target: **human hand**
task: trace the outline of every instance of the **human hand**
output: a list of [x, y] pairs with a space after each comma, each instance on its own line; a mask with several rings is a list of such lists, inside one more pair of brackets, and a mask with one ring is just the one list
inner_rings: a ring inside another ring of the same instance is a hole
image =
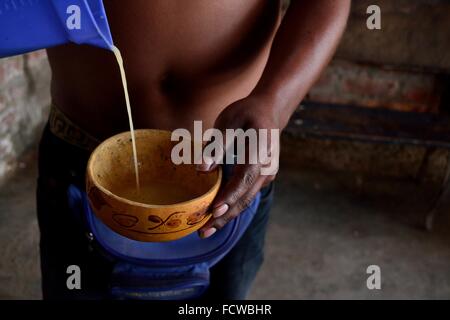
[[[224, 109], [215, 122], [215, 128], [221, 131], [225, 140], [223, 153], [213, 158], [217, 160], [226, 158], [230, 160], [236, 145], [237, 152], [237, 161], [227, 182], [223, 185], [211, 206], [213, 216], [199, 231], [201, 238], [207, 238], [222, 228], [230, 221], [236, 217], [250, 205], [260, 189], [274, 180], [278, 169], [279, 147], [279, 135], [280, 127], [277, 122], [277, 117], [269, 113], [265, 113], [262, 104], [264, 100], [252, 98], [237, 101]], [[197, 171], [208, 172], [215, 169], [220, 163], [209, 159], [202, 164], [197, 166]], [[240, 135], [228, 136], [230, 129], [243, 129]]]

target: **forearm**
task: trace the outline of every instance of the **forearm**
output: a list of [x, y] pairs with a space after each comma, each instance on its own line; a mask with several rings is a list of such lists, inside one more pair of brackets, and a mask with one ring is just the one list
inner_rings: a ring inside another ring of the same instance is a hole
[[281, 129], [285, 127], [290, 117], [299, 103], [307, 93], [330, 60], [335, 51], [346, 25], [351, 1], [347, 0], [292, 0], [291, 4], [277, 33], [266, 68], [258, 84], [250, 96], [262, 97], [269, 102], [262, 105], [263, 111], [273, 115]]

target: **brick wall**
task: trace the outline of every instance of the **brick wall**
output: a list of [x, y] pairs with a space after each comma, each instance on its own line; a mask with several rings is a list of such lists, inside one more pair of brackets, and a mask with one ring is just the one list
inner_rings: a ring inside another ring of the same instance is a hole
[[[450, 21], [450, 2], [446, 0], [376, 0], [354, 0], [347, 28], [332, 64], [327, 68], [307, 99], [314, 102], [350, 105], [372, 108], [382, 108], [401, 111], [438, 113], [442, 106], [441, 99], [448, 85], [448, 74], [450, 74], [450, 43], [449, 39]], [[366, 24], [368, 16], [366, 12], [367, 6], [377, 4], [381, 9], [382, 30], [368, 30]]]
[[28, 54], [2, 59], [0, 61], [0, 185], [15, 168], [19, 164], [17, 160], [19, 156], [37, 140], [48, 113], [50, 101], [49, 89], [50, 77], [50, 71], [44, 50]]
[[367, 108], [381, 108], [398, 111], [438, 113], [445, 88], [441, 75], [417, 70], [397, 69], [384, 64], [380, 66], [355, 62], [347, 60], [335, 59], [326, 69], [319, 80], [310, 91], [305, 100], [325, 104], [350, 105]]
[[[450, 1], [444, 0], [353, 0], [351, 14], [347, 29], [338, 51], [337, 56], [348, 60], [400, 66], [405, 67], [418, 67], [438, 71], [450, 72], [450, 43], [449, 39], [450, 21]], [[367, 7], [374, 4], [380, 6], [381, 12], [382, 29], [369, 31], [366, 26], [366, 20], [368, 16], [366, 12]]]

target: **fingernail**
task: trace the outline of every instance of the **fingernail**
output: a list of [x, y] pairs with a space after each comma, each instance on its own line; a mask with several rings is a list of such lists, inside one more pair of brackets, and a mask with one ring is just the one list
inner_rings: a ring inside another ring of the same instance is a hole
[[197, 165], [197, 170], [200, 171], [209, 171], [211, 167], [214, 163], [214, 159], [210, 157], [206, 156], [204, 156], [202, 162], [202, 163]]
[[217, 230], [217, 229], [213, 227], [213, 228], [208, 229], [202, 233], [202, 238], [207, 238], [213, 235]]
[[228, 211], [229, 207], [227, 204], [222, 204], [222, 205], [218, 207], [213, 210], [213, 217], [216, 218], [217, 218], [223, 215]]
[[202, 164], [196, 165], [196, 170], [199, 171], [209, 171], [210, 168], [212, 164], [204, 163]]

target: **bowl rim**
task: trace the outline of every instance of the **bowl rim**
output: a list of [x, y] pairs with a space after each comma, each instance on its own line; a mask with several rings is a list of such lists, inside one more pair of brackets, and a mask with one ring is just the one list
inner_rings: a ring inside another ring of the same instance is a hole
[[[107, 189], [98, 182], [93, 172], [93, 162], [97, 156], [97, 152], [100, 147], [121, 136], [132, 133], [130, 131], [125, 131], [110, 137], [106, 139], [97, 146], [92, 152], [90, 156], [87, 164], [86, 177], [86, 184], [90, 179], [93, 185], [108, 196], [120, 202], [133, 206], [148, 209], [165, 208], [169, 208], [174, 206], [187, 205], [191, 204], [205, 198], [218, 190], [222, 181], [222, 169], [220, 165], [212, 172], [217, 171], [217, 176], [216, 181], [212, 187], [205, 193], [199, 196], [192, 199], [186, 201], [169, 204], [160, 205], [154, 204], [149, 204], [138, 202], [124, 198], [119, 196]], [[154, 129], [134, 129], [135, 137], [137, 132], [156, 132], [159, 134], [163, 133], [171, 135], [171, 131], [166, 130]]]

